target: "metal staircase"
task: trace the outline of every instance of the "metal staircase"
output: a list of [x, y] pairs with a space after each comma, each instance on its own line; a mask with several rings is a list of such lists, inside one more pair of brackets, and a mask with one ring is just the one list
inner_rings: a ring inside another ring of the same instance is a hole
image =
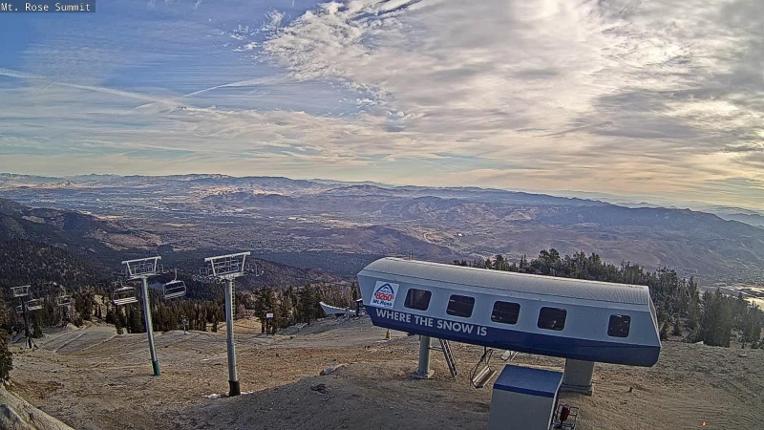
[[458, 370], [456, 366], [455, 360], [451, 350], [449, 340], [439, 339], [440, 347], [431, 347], [431, 349], [438, 350], [442, 351], [446, 361], [448, 367], [452, 377], [456, 377], [458, 374]]

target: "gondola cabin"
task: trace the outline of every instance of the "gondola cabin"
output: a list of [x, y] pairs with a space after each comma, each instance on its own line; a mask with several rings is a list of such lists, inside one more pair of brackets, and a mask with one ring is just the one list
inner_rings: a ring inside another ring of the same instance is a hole
[[657, 362], [661, 347], [655, 311], [647, 287], [516, 273], [392, 258], [383, 258], [368, 265], [357, 275], [364, 305], [374, 325], [417, 334], [490, 347], [588, 361], [652, 367]]

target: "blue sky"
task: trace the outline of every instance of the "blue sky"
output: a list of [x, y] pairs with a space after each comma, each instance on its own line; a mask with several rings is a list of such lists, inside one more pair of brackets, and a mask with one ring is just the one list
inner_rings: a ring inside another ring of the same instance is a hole
[[58, 176], [87, 173], [168, 174], [203, 172], [236, 175], [277, 175], [436, 185], [478, 185], [557, 193], [574, 190], [665, 202], [704, 202], [764, 209], [764, 2], [753, 0], [572, 1], [568, 0], [458, 2], [445, 0], [269, 1], [111, 1], [98, 2], [97, 13], [78, 15], [1, 15], [0, 23], [0, 171]]

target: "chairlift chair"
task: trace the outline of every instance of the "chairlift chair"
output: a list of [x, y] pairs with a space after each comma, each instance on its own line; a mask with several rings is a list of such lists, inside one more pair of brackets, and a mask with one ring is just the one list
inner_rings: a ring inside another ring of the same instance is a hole
[[13, 297], [25, 297], [29, 295], [30, 285], [24, 285], [22, 286], [11, 287]]
[[34, 311], [43, 309], [43, 301], [40, 299], [31, 299], [26, 302], [27, 310], [30, 311]]
[[177, 269], [175, 272], [175, 277], [173, 280], [163, 284], [163, 297], [166, 299], [173, 299], [183, 297], [186, 295], [186, 286], [184, 281], [177, 279]]
[[17, 316], [23, 316], [23, 306], [21, 305], [17, 305], [15, 308], [15, 309]]
[[59, 286], [60, 292], [56, 299], [57, 306], [62, 307], [68, 307], [73, 305], [73, 299], [71, 295], [69, 295], [64, 287], [54, 282], [53, 285]]
[[57, 297], [57, 306], [62, 307], [68, 307], [72, 305], [73, 305], [73, 300], [71, 296], [69, 295], [64, 294]]
[[477, 362], [470, 375], [470, 381], [473, 388], [482, 388], [488, 384], [497, 374], [497, 372], [494, 368], [490, 366], [490, 361], [493, 354], [493, 350], [486, 347], [484, 347], [484, 351], [479, 361]]
[[255, 276], [256, 277], [261, 277], [264, 273], [264, 268], [256, 262], [254, 261], [253, 260], [249, 266], [249, 268], [248, 272]]
[[485, 366], [480, 370], [472, 377], [471, 382], [474, 388], [482, 388], [497, 374], [496, 370], [489, 366]]
[[133, 287], [125, 286], [115, 289], [112, 294], [112, 303], [116, 306], [121, 306], [139, 302]]

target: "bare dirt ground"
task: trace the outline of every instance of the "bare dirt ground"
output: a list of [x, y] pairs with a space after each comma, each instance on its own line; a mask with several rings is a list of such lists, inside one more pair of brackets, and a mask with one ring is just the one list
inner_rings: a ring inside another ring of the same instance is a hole
[[[152, 377], [145, 334], [116, 336], [113, 327], [100, 326], [56, 331], [38, 342], [39, 350], [17, 352], [10, 389], [44, 411], [78, 429], [296, 429], [339, 428], [403, 429], [448, 428], [483, 429], [487, 426], [491, 388], [471, 389], [467, 375], [483, 350], [477, 347], [452, 344], [461, 375], [452, 379], [439, 352], [433, 351], [435, 377], [426, 381], [411, 380], [410, 373], [416, 367], [417, 338], [394, 332], [392, 341], [384, 340], [385, 330], [372, 327], [367, 320], [323, 320], [298, 331], [293, 329], [275, 337], [259, 335], [252, 325], [237, 322], [237, 348], [240, 379], [244, 395], [232, 399], [218, 396], [227, 390], [225, 332], [158, 333], [156, 338], [163, 375]], [[564, 393], [561, 400], [581, 408], [579, 430], [691, 429], [761, 429], [764, 409], [764, 350], [725, 349], [667, 341], [658, 364], [651, 369], [599, 364], [595, 368], [593, 397]], [[521, 354], [514, 362], [529, 365], [562, 368], [562, 360]], [[349, 365], [328, 376], [318, 376], [323, 368], [342, 363]], [[492, 364], [499, 370], [503, 364], [496, 353]]]

